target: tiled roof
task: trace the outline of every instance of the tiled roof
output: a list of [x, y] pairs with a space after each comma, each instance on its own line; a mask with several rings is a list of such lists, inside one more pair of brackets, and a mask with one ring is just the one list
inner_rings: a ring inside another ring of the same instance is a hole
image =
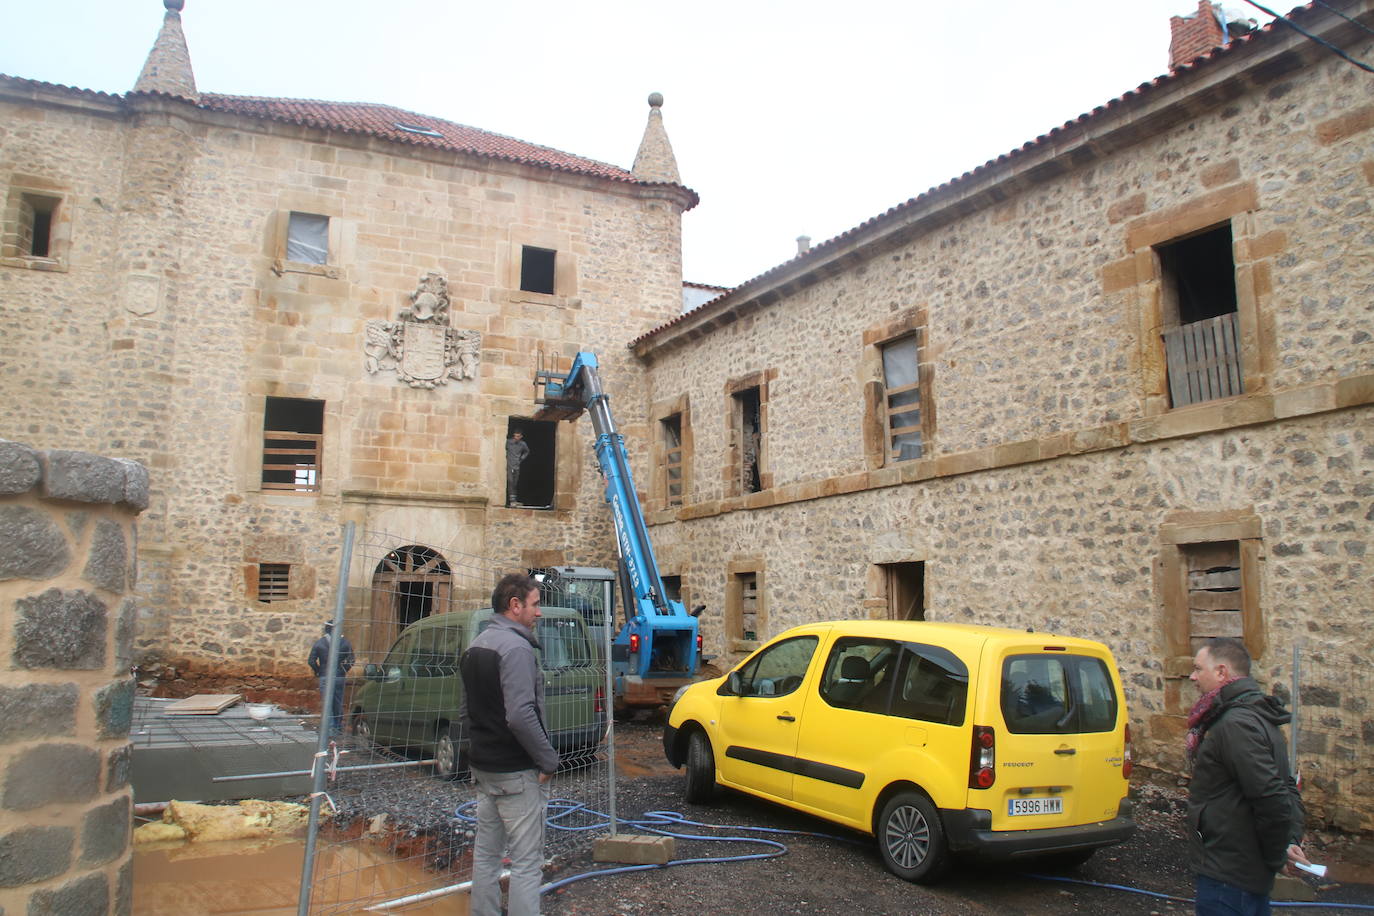
[[[736, 294], [746, 297], [767, 287], [774, 277], [807, 261], [822, 259], [834, 249], [883, 224], [948, 194], [958, 192], [963, 186], [1018, 163], [1022, 157], [1065, 140], [1069, 134], [1075, 134], [1110, 114], [1115, 116], [1123, 105], [1134, 104], [1164, 87], [1172, 85], [1185, 75], [1202, 69], [1235, 52], [1237, 48], [1269, 40], [1276, 31], [1290, 32], [1276, 19], [1257, 30], [1232, 40], [1229, 45], [1218, 47], [1094, 109], [964, 174], [897, 205], [723, 293], [719, 296], [652, 329], [629, 342], [628, 346], [632, 348], [683, 322], [707, 312], [723, 311], [741, 299]], [[1316, 3], [1310, 2], [1292, 10], [1286, 17], [1300, 22], [1312, 15]]]
[[[323, 129], [363, 134], [417, 146], [460, 152], [622, 181], [636, 181], [629, 170], [516, 139], [382, 104], [238, 96], [201, 93], [199, 108], [297, 124]], [[397, 124], [426, 131], [405, 130]]]

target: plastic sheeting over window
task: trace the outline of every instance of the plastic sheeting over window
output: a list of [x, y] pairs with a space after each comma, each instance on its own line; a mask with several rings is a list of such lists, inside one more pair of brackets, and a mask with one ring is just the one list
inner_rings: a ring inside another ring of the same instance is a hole
[[325, 265], [328, 261], [328, 241], [329, 217], [321, 215], [297, 212], [290, 212], [286, 253], [287, 260], [303, 263]]

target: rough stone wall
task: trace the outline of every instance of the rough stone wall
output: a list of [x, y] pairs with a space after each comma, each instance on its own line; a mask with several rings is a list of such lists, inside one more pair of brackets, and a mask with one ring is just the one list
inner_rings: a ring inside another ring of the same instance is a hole
[[[1265, 647], [1258, 669], [1261, 681], [1286, 693], [1294, 645], [1306, 653], [1302, 747], [1313, 804], [1324, 817], [1357, 826], [1374, 812], [1366, 667], [1374, 645], [1363, 621], [1374, 597], [1367, 557], [1374, 518], [1374, 441], [1370, 437], [1374, 352], [1367, 292], [1374, 284], [1374, 215], [1368, 204], [1374, 168], [1374, 85], [1347, 65], [1321, 61], [1243, 97], [1199, 110], [1183, 124], [1091, 163], [1009, 192], [1003, 203], [945, 221], [807, 282], [782, 288], [701, 335], [670, 328], [648, 351], [652, 404], [690, 399], [693, 443], [691, 494], [681, 511], [653, 513], [660, 557], [709, 609], [702, 619], [707, 654], [740, 657], [722, 629], [730, 564], [762, 563], [768, 637], [805, 620], [886, 614], [880, 564], [925, 562], [927, 617], [1064, 631], [1108, 642], [1124, 672], [1138, 756], [1154, 766], [1180, 767], [1181, 703], [1192, 694], [1178, 655], [1169, 648], [1159, 571], [1163, 529], [1176, 513], [1247, 513], [1260, 525], [1258, 596]], [[1151, 245], [1230, 218], [1235, 236], [1239, 297], [1253, 329], [1244, 342], [1248, 391], [1242, 396], [1171, 411], [1157, 389], [1159, 286]], [[865, 332], [912, 312], [925, 312], [936, 431], [922, 460], [875, 468], [865, 463], [865, 384], [878, 378]], [[728, 379], [773, 368], [766, 415], [771, 489], [745, 497], [728, 497]]]
[[[136, 648], [141, 658], [174, 668], [184, 690], [234, 683], [266, 699], [310, 684], [303, 658], [332, 606], [342, 521], [388, 526], [398, 544], [457, 545], [500, 569], [520, 566], [535, 552], [548, 561], [608, 564], [614, 552], [585, 420], [559, 429], [555, 512], [504, 508], [504, 447], [508, 417], [532, 417], [536, 353], [568, 361], [579, 348], [598, 351], [633, 451], [640, 451], [632, 407], [646, 400], [642, 367], [626, 355], [624, 341], [677, 314], [680, 305], [680, 202], [633, 186], [423, 150], [200, 111], [181, 101], [149, 95], [93, 116], [61, 97], [7, 107], [25, 131], [0, 139], [0, 164], [30, 168], [71, 186], [78, 212], [68, 270], [59, 274], [0, 266], [5, 321], [21, 336], [3, 343], [12, 366], [0, 389], [20, 409], [7, 424], [12, 437], [33, 428], [34, 440], [126, 455], [157, 470], [157, 481], [141, 533], [143, 605]], [[448, 281], [450, 326], [482, 334], [478, 375], [428, 389], [408, 387], [393, 370], [366, 371], [366, 322], [397, 320], [422, 276], [432, 270]], [[268, 396], [325, 401], [321, 493], [309, 495], [261, 489], [263, 407]], [[330, 263], [304, 266], [284, 260], [286, 220], [291, 210], [330, 216]], [[556, 295], [526, 294], [518, 289], [521, 244], [557, 249], [560, 273]], [[268, 604], [255, 599], [259, 563], [291, 563], [291, 596]], [[91, 251], [86, 211], [92, 198], [106, 202], [96, 209], [105, 247]], [[71, 325], [57, 342], [40, 311]], [[373, 570], [352, 569], [352, 584], [364, 586]], [[350, 606], [350, 619], [371, 612]]]
[[148, 473], [139, 463], [64, 450], [38, 451], [18, 443], [0, 439], [0, 710], [0, 911], [131, 914], [132, 910], [131, 854], [130, 729], [134, 683], [129, 674], [137, 572], [134, 550], [135, 516], [148, 505]]

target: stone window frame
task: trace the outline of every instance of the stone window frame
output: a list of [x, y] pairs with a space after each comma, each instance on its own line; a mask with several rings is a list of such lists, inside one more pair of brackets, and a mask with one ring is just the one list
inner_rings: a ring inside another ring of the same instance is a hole
[[[673, 509], [689, 504], [691, 498], [692, 468], [694, 449], [694, 439], [691, 426], [690, 399], [687, 393], [674, 398], [657, 401], [651, 406], [650, 421], [652, 431], [651, 464], [654, 470], [650, 493], [651, 505], [664, 509]], [[681, 438], [679, 449], [681, 476], [681, 498], [673, 503], [669, 494], [667, 474], [667, 445], [664, 440], [662, 422], [674, 416], [679, 417]]]
[[[503, 277], [509, 300], [513, 302], [524, 302], [561, 308], [576, 307], [580, 305], [578, 281], [578, 259], [573, 250], [572, 240], [566, 233], [512, 226], [502, 265], [498, 265], [498, 275]], [[554, 292], [550, 294], [521, 290], [523, 251], [525, 247], [555, 251], [554, 276]]]
[[[0, 216], [0, 265], [17, 268], [61, 272], [68, 272], [73, 225], [72, 215], [72, 194], [69, 188], [35, 176], [15, 174], [11, 178], [3, 212]], [[21, 248], [20, 241], [21, 214], [25, 197], [39, 197], [55, 201], [52, 211], [53, 215], [49, 228], [47, 256], [35, 256]]]
[[739, 404], [736, 396], [752, 388], [757, 388], [759, 393], [759, 453], [758, 460], [760, 484], [760, 492], [772, 489], [775, 477], [770, 469], [768, 428], [769, 400], [769, 385], [779, 376], [776, 368], [755, 371], [726, 381], [724, 386], [726, 433], [726, 455], [724, 465], [725, 490], [728, 497], [746, 496], [741, 482], [742, 464], [742, 452], [739, 440], [740, 425]]
[[[768, 622], [765, 562], [762, 556], [754, 556], [731, 561], [726, 565], [725, 598], [723, 613], [723, 637], [727, 652], [746, 654], [755, 650], [767, 640], [767, 628]], [[755, 611], [756, 619], [755, 640], [749, 640], [742, 637], [743, 594], [741, 577], [752, 573], [755, 578], [756, 598]]]
[[1192, 703], [1188, 689], [1194, 654], [1191, 643], [1192, 619], [1188, 602], [1186, 548], [1190, 546], [1235, 541], [1239, 546], [1243, 640], [1254, 659], [1262, 659], [1267, 647], [1261, 587], [1262, 568], [1265, 558], [1262, 521], [1252, 508], [1209, 512], [1177, 512], [1170, 515], [1158, 530], [1160, 547], [1155, 566], [1155, 590], [1165, 654], [1165, 704], [1167, 714], [1185, 714]]
[[[274, 609], [284, 602], [311, 599], [315, 599], [317, 579], [315, 567], [305, 563], [276, 560], [266, 561], [249, 557], [242, 567], [242, 572], [245, 596], [256, 606], [261, 605], [263, 610]], [[282, 594], [264, 598], [262, 567], [286, 567], [287, 573], [285, 590]]]
[[[1281, 232], [1259, 233], [1259, 194], [1254, 182], [1239, 182], [1209, 190], [1185, 202], [1144, 213], [1123, 223], [1127, 259], [1104, 268], [1104, 290], [1109, 294], [1122, 287], [1133, 287], [1138, 305], [1139, 335], [1140, 395], [1143, 416], [1155, 416], [1173, 411], [1203, 408], [1230, 400], [1225, 397], [1178, 407], [1171, 406], [1164, 338], [1168, 292], [1158, 247], [1231, 223], [1243, 394], [1231, 398], [1267, 391], [1277, 360], [1273, 320], [1269, 304], [1272, 291], [1272, 260], [1285, 249], [1286, 240]], [[1215, 173], [1233, 177], [1239, 172], [1236, 163], [1221, 163]], [[1137, 213], [1145, 208], [1140, 199]]]
[[862, 351], [859, 367], [859, 376], [863, 389], [862, 433], [866, 467], [872, 470], [899, 463], [890, 457], [888, 446], [889, 436], [886, 405], [886, 389], [882, 358], [882, 347], [904, 337], [914, 335], [918, 336], [918, 383], [920, 392], [922, 453], [916, 460], [932, 458], [937, 427], [933, 389], [934, 365], [929, 358], [929, 332], [928, 305], [922, 304], [908, 309], [896, 317], [871, 326], [862, 331]]
[[[323, 196], [291, 192], [282, 194], [278, 202], [278, 208], [273, 216], [271, 268], [278, 277], [288, 273], [337, 279], [343, 278], [345, 236], [342, 204]], [[326, 263], [320, 264], [291, 260], [287, 256], [290, 217], [293, 212], [322, 216], [328, 218], [328, 252]]]

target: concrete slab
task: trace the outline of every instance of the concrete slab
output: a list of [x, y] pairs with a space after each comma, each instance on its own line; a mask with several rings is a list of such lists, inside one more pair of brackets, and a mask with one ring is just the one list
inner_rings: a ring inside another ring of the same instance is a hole
[[666, 836], [650, 835], [617, 834], [594, 840], [593, 861], [629, 864], [665, 864], [673, 859], [675, 852], [675, 838]]
[[309, 793], [310, 776], [266, 776], [243, 781], [213, 782], [215, 777], [309, 771], [317, 743], [316, 718], [291, 715], [278, 710], [261, 723], [250, 718], [243, 703], [210, 715], [166, 715], [165, 708], [176, 701], [136, 696], [131, 733], [131, 780], [135, 801], [143, 803], [173, 800], [202, 801], [281, 797]]

